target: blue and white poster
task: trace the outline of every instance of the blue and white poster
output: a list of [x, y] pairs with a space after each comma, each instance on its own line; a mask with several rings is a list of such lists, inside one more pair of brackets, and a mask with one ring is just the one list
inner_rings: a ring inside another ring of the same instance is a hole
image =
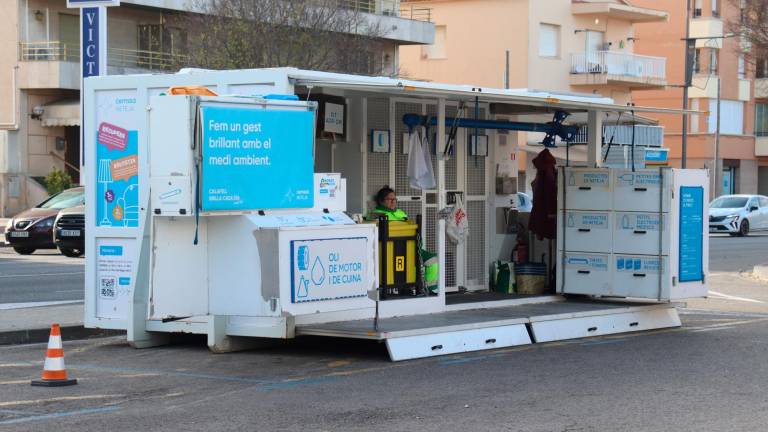
[[702, 187], [693, 187], [681, 186], [680, 191], [680, 213], [679, 236], [679, 282], [703, 281], [703, 233], [704, 227], [703, 200], [704, 191]]
[[96, 116], [96, 130], [91, 132], [96, 135], [96, 162], [93, 180], [97, 186], [96, 199], [96, 225], [102, 227], [136, 228], [139, 223], [139, 170], [138, 143], [139, 139], [138, 124], [137, 99], [136, 90], [99, 91], [96, 100], [97, 105]]
[[367, 239], [363, 237], [305, 240], [291, 240], [291, 303], [298, 303], [349, 298], [366, 297], [370, 282], [367, 277]]
[[314, 112], [301, 110], [270, 110], [254, 108], [207, 106], [202, 108], [202, 166], [201, 203], [203, 211], [241, 211], [266, 209], [311, 208], [313, 204], [313, 184], [314, 162], [313, 158]]

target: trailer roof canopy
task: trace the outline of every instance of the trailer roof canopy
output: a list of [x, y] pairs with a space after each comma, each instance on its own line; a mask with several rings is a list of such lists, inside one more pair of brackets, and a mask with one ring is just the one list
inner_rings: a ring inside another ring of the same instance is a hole
[[[504, 111], [509, 114], [530, 114], [550, 112], [554, 109], [560, 109], [573, 113], [577, 112], [596, 111], [623, 113], [662, 113], [667, 114], [700, 113], [699, 111], [619, 105], [609, 98], [577, 94], [551, 92], [523, 89], [503, 89], [465, 85], [448, 84], [383, 77], [373, 77], [302, 70], [293, 68], [283, 68], [287, 73], [289, 78], [294, 85], [311, 88], [316, 87], [366, 91], [407, 97], [411, 96], [435, 98], [448, 98], [452, 100], [462, 100], [470, 102], [476, 99], [480, 102], [494, 104], [497, 110]], [[534, 108], [520, 110], [519, 106]]]

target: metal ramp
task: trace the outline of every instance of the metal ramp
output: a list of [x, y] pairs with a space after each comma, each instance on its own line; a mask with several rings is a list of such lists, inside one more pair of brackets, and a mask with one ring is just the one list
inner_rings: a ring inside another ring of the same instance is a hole
[[391, 360], [396, 361], [537, 343], [673, 327], [679, 327], [681, 323], [674, 304], [650, 304], [623, 302], [566, 300], [553, 302], [452, 311], [432, 314], [381, 319], [378, 330], [374, 330], [371, 319], [296, 326], [296, 335], [305, 335], [380, 340], [385, 341]]

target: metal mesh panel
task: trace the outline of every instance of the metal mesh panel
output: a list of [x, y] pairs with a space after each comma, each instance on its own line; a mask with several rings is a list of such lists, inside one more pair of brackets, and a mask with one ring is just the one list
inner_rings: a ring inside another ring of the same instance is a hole
[[456, 264], [457, 256], [456, 249], [456, 245], [451, 242], [447, 240], [446, 243], [446, 255], [445, 262], [446, 270], [445, 268], [446, 286], [448, 288], [452, 288], [457, 286]]
[[395, 145], [393, 150], [395, 154], [395, 189], [398, 195], [406, 196], [421, 195], [420, 190], [410, 188], [407, 173], [407, 165], [408, 155], [403, 153], [403, 147], [409, 143], [404, 142], [403, 135], [408, 132], [408, 128], [402, 121], [403, 114], [412, 113], [421, 114], [422, 110], [422, 105], [418, 103], [395, 102], [395, 114], [394, 141]]
[[[454, 144], [454, 151], [452, 156], [444, 162], [445, 176], [445, 186], [446, 190], [454, 190], [458, 188], [457, 184], [458, 178], [458, 167], [456, 155], [456, 147], [458, 147], [460, 141], [460, 134], [457, 135], [457, 140]], [[455, 118], [458, 111], [456, 107], [446, 107], [446, 117], [450, 117]], [[449, 132], [448, 128], [445, 132]]]
[[467, 216], [469, 223], [470, 231], [466, 246], [466, 277], [469, 286], [487, 286], [487, 274], [485, 254], [485, 201], [472, 200], [466, 204]]
[[417, 215], [422, 214], [422, 207], [420, 201], [405, 200], [399, 200], [397, 204], [398, 208], [399, 208], [406, 212], [410, 220], [415, 221]]
[[437, 209], [434, 207], [427, 207], [425, 215], [423, 222], [425, 227], [425, 245], [426, 249], [433, 252], [437, 253], [437, 240], [436, 236], [437, 218]]
[[[367, 196], [372, 196], [384, 185], [390, 183], [389, 172], [389, 165], [390, 155], [386, 153], [372, 153], [370, 150], [370, 135], [366, 133], [367, 157], [366, 163], [367, 165]], [[369, 131], [373, 129], [385, 130], [389, 128], [389, 101], [385, 98], [369, 98], [367, 105], [367, 126]]]
[[[466, 188], [467, 195], [485, 195], [486, 191], [486, 157], [478, 156], [470, 156], [468, 151], [467, 153], [465, 166], [466, 178], [465, 176]], [[471, 136], [475, 133], [474, 129], [467, 129], [467, 142], [463, 143], [468, 149]], [[479, 109], [480, 113], [479, 118], [485, 118], [485, 109]], [[484, 129], [478, 129], [478, 135], [483, 135], [488, 132]], [[474, 110], [470, 107], [470, 117], [474, 117]], [[492, 144], [489, 141], [489, 146]]]

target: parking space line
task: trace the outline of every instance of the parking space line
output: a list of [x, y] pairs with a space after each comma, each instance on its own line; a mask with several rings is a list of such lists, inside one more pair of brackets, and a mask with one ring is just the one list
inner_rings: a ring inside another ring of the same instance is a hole
[[64, 396], [45, 399], [27, 400], [23, 400], [0, 402], [0, 407], [16, 406], [23, 405], [36, 404], [52, 402], [73, 401], [88, 400], [93, 399], [116, 398], [124, 397], [125, 395], [116, 394], [118, 395], [93, 395], [71, 396]]
[[0, 385], [6, 385], [23, 384], [27, 384], [31, 381], [28, 379], [24, 379], [20, 380], [16, 380], [4, 381], [0, 381]]
[[73, 411], [30, 416], [6, 420], [0, 420], [0, 425], [24, 423], [27, 422], [45, 420], [54, 418], [69, 417], [73, 416], [95, 414], [117, 412], [121, 407], [113, 406], [108, 407], [95, 408]]
[[11, 303], [4, 303], [0, 304], [0, 310], [8, 310], [28, 308], [50, 306], [54, 306], [72, 304], [81, 304], [85, 302], [82, 300], [64, 300], [62, 301], [55, 301], [33, 302]]
[[51, 276], [58, 276], [79, 275], [83, 275], [86, 273], [83, 271], [79, 272], [73, 272], [51, 273], [47, 273], [25, 274], [4, 275], [0, 275], [0, 278], [9, 278], [28, 277]]
[[708, 296], [730, 300], [740, 301], [747, 302], [758, 303], [762, 304], [766, 302], [762, 301], [743, 297], [734, 296], [725, 294], [710, 290]]

